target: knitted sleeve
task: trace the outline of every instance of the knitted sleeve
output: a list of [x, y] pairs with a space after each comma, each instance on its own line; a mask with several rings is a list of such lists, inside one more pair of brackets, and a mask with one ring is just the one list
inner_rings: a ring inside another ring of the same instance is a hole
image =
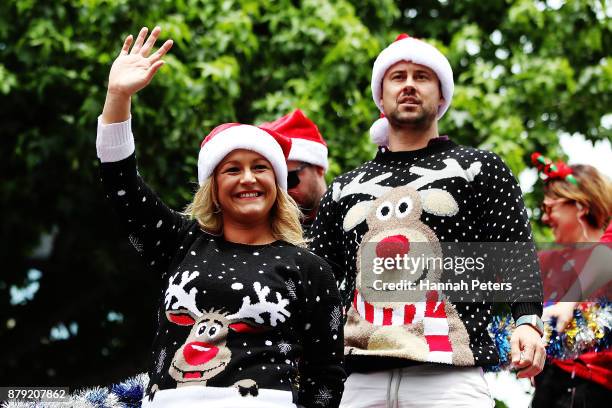
[[307, 282], [305, 282], [306, 306], [304, 316], [304, 329], [303, 358], [300, 364], [300, 378], [298, 404], [305, 407], [339, 407], [346, 377], [343, 367], [343, 319], [340, 298], [329, 266], [321, 259], [313, 266]]
[[98, 129], [97, 148], [100, 161], [101, 179], [106, 196], [118, 215], [122, 225], [127, 232], [130, 242], [143, 257], [147, 265], [156, 272], [163, 273], [168, 269], [170, 259], [179, 246], [179, 238], [184, 234], [189, 222], [185, 217], [168, 208], [161, 200], [146, 184], [138, 173], [129, 121], [105, 126], [99, 124]]
[[542, 285], [538, 259], [535, 245], [533, 241], [528, 217], [524, 204], [520, 187], [513, 174], [500, 157], [492, 153], [488, 153], [493, 159], [483, 160], [484, 167], [482, 172], [484, 191], [482, 195], [484, 200], [481, 216], [481, 220], [485, 234], [483, 242], [500, 242], [513, 243], [512, 248], [503, 261], [505, 268], [502, 272], [507, 281], [512, 283], [513, 289], [512, 293], [511, 306], [513, 317], [517, 320], [521, 315], [533, 314], [542, 315]]
[[331, 186], [322, 198], [316, 218], [307, 234], [310, 250], [327, 261], [331, 267], [345, 310], [349, 308], [352, 300], [354, 285], [351, 281], [355, 278], [347, 273], [346, 262], [344, 254], [342, 238], [342, 216], [339, 211], [338, 204], [333, 198], [333, 189]]

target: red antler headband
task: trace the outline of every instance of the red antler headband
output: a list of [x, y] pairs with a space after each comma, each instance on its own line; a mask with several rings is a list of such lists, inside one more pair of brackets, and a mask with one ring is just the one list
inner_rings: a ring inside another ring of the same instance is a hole
[[540, 175], [545, 182], [555, 179], [567, 181], [575, 185], [579, 185], [577, 179], [573, 176], [573, 172], [572, 168], [562, 161], [558, 161], [556, 164], [538, 152], [536, 152], [531, 155], [531, 161], [537, 168]]

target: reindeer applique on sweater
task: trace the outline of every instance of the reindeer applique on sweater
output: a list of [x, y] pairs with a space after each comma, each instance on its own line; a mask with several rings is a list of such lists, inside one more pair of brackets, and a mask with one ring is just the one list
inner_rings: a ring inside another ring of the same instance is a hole
[[[481, 162], [476, 162], [465, 170], [453, 159], [446, 159], [442, 170], [433, 170], [415, 166], [410, 168], [410, 172], [421, 176], [406, 185], [394, 188], [378, 184], [392, 175], [388, 172], [361, 184], [363, 173], [359, 175], [337, 194], [338, 198], [357, 192], [367, 192], [378, 199], [360, 202], [348, 210], [343, 226], [346, 232], [365, 220], [369, 230], [363, 237], [358, 250], [356, 286], [353, 301], [348, 313], [345, 334], [346, 354], [383, 355], [419, 361], [437, 362], [458, 365], [474, 365], [474, 358], [469, 346], [469, 335], [454, 306], [437, 291], [411, 291], [406, 293], [402, 302], [390, 301], [380, 292], [363, 290], [363, 285], [372, 280], [364, 278], [363, 273], [373, 273], [374, 259], [407, 255], [416, 258], [421, 256], [443, 258], [440, 242], [433, 230], [420, 220], [423, 212], [442, 217], [454, 216], [458, 211], [458, 205], [452, 195], [445, 190], [433, 188], [421, 189], [434, 181], [448, 178], [461, 177], [470, 182], [480, 172]], [[411, 271], [394, 269], [383, 271], [391, 281], [407, 280], [415, 283], [425, 279], [431, 282], [439, 282], [442, 270], [434, 265], [428, 269], [424, 263], [419, 270]]]
[[[252, 304], [250, 296], [244, 296], [240, 309], [234, 313], [220, 309], [200, 310], [196, 303], [197, 287], [191, 287], [188, 292], [184, 287], [200, 275], [198, 271], [184, 271], [171, 277], [165, 294], [166, 316], [169, 321], [178, 325], [192, 327], [187, 339], [176, 351], [169, 368], [169, 374], [177, 383], [177, 387], [193, 385], [206, 385], [208, 381], [226, 369], [232, 356], [231, 349], [226, 346], [227, 338], [230, 332], [241, 333], [259, 333], [267, 331], [285, 321], [292, 314], [286, 309], [290, 302], [276, 291], [276, 301], [267, 300], [270, 290], [269, 286], [263, 286], [258, 282], [254, 282], [253, 287], [258, 299]], [[258, 396], [258, 386], [255, 380], [244, 377], [233, 384], [242, 396]], [[269, 325], [265, 324], [264, 315], [269, 317]], [[180, 274], [180, 282], [175, 282]]]

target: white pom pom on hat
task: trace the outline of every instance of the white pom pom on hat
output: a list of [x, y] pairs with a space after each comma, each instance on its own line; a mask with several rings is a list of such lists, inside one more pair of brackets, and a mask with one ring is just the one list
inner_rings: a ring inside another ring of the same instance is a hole
[[270, 162], [274, 171], [277, 183], [281, 189], [287, 190], [287, 168], [286, 161], [291, 149], [291, 140], [270, 129], [263, 129], [256, 126], [234, 123], [227, 123], [215, 127], [206, 137], [201, 145], [198, 160], [198, 181], [201, 186], [206, 179], [212, 175], [217, 165], [233, 150], [242, 149], [253, 151], [260, 154]]
[[[400, 34], [395, 41], [382, 51], [374, 62], [372, 74], [371, 85], [373, 100], [382, 113], [382, 106], [380, 102], [382, 92], [382, 81], [387, 70], [393, 65], [401, 61], [407, 61], [428, 67], [436, 74], [440, 82], [444, 102], [438, 109], [437, 119], [441, 118], [450, 106], [454, 90], [453, 72], [448, 59], [438, 50], [433, 46], [421, 40], [411, 37], [406, 34]], [[388, 120], [383, 116], [375, 122], [370, 129], [371, 140], [378, 145], [384, 146], [388, 144]]]
[[370, 129], [370, 135], [372, 142], [380, 146], [387, 146], [388, 142], [389, 123], [385, 116], [381, 113], [381, 117], [373, 123]]

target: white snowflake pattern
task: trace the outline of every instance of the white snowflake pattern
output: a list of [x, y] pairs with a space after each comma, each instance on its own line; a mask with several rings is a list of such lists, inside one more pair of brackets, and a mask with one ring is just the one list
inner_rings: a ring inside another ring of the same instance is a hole
[[329, 325], [330, 323], [330, 329], [333, 331], [338, 331], [339, 327], [343, 326], [342, 325], [342, 314], [339, 306], [336, 306], [331, 313], [330, 317], [331, 319]]
[[292, 349], [291, 344], [288, 343], [283, 341], [278, 344], [279, 349], [282, 354], [288, 354], [291, 350]]
[[166, 349], [164, 348], [162, 348], [159, 355], [156, 366], [156, 372], [159, 373], [160, 373], [163, 367], [166, 356]]
[[134, 235], [130, 234], [128, 237], [131, 244], [132, 244], [138, 253], [143, 252], [143, 245], [139, 238]]
[[316, 395], [315, 396], [315, 404], [318, 405], [325, 407], [328, 406], [333, 397], [330, 391], [327, 387], [324, 386], [318, 390]]
[[297, 299], [296, 290], [296, 286], [294, 282], [290, 279], [286, 282], [285, 282], [289, 295], [293, 300], [296, 300]]

